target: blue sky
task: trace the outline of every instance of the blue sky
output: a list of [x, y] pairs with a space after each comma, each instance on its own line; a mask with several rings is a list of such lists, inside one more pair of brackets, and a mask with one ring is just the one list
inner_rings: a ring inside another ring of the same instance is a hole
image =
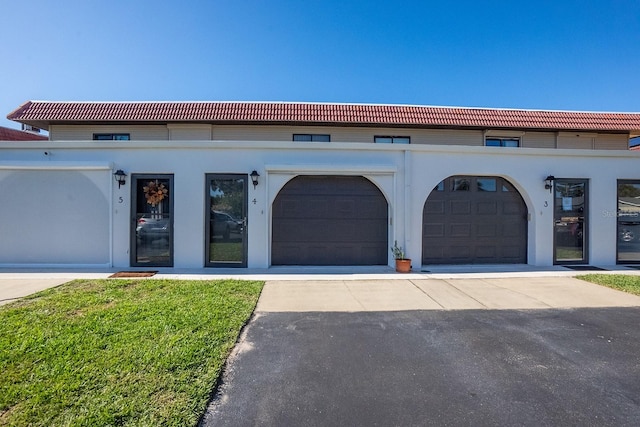
[[4, 117], [27, 100], [216, 100], [350, 102], [594, 111], [640, 111], [640, 0], [471, 1], [439, 2], [424, 1], [274, 0], [149, 1], [143, 0], [4, 1], [0, 8], [1, 66], [0, 126], [19, 127]]

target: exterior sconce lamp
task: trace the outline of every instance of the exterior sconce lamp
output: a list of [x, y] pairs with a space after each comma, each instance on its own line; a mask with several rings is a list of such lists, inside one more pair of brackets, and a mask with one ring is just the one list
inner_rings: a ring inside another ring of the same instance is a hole
[[253, 170], [250, 175], [254, 189], [255, 189], [258, 184], [258, 180], [259, 176], [260, 176], [256, 170]]
[[126, 183], [126, 177], [127, 175], [123, 170], [119, 169], [114, 173], [114, 178], [117, 183], [118, 181], [118, 188], [119, 188]]
[[550, 175], [545, 178], [545, 189], [549, 190], [550, 194], [552, 192], [553, 184], [554, 179], [555, 181], [555, 177], [552, 175]]

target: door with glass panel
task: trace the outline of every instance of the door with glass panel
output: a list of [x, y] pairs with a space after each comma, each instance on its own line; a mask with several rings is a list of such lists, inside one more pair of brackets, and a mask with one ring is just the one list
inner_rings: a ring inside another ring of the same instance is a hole
[[617, 197], [618, 201], [617, 214], [617, 263], [640, 264], [640, 180], [619, 180], [617, 187]]
[[131, 266], [173, 266], [173, 175], [132, 174], [132, 205], [134, 213], [131, 224]]
[[554, 264], [582, 264], [588, 262], [587, 246], [588, 194], [588, 181], [579, 179], [555, 179], [554, 184]]
[[206, 237], [206, 260], [205, 265], [211, 267], [247, 267], [247, 175], [235, 174], [206, 174], [206, 225], [205, 229]]

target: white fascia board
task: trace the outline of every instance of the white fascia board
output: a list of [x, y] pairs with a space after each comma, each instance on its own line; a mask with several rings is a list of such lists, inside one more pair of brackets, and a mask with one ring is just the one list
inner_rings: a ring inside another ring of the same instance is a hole
[[343, 173], [347, 172], [368, 175], [390, 175], [397, 172], [397, 167], [390, 165], [367, 165], [363, 167], [363, 165], [325, 164], [290, 164], [288, 165], [265, 165], [264, 169], [269, 173], [298, 173], [302, 172], [311, 175], [318, 174], [316, 175], [331, 173]]
[[302, 151], [306, 150], [319, 151], [355, 151], [396, 152], [400, 153], [406, 151], [460, 154], [489, 155], [493, 156], [500, 155], [562, 157], [586, 157], [619, 158], [640, 157], [640, 151], [626, 150], [561, 149], [551, 148], [499, 147], [449, 145], [395, 144], [355, 143], [336, 142], [307, 144], [298, 142], [282, 141], [229, 141], [225, 140], [189, 141], [181, 141], [164, 140], [160, 141], [113, 141], [105, 142], [87, 141], [44, 141], [44, 144], [34, 142], [11, 144], [6, 146], [0, 145], [0, 153], [4, 149], [43, 149], [47, 150], [60, 149], [75, 149], [90, 150], [94, 149], [123, 150], [143, 150], [147, 149], [160, 150], [218, 149], [241, 150], [273, 150]]
[[33, 162], [11, 161], [0, 162], [0, 170], [85, 170], [113, 170], [113, 163], [97, 162], [55, 162], [45, 161]]
[[[101, 277], [109, 271], [112, 267], [109, 263], [87, 264], [66, 264], [62, 263], [58, 264], [46, 263], [35, 263], [31, 264], [27, 263], [0, 263], [0, 268], [25, 269], [25, 273], [33, 273], [35, 269], [42, 269], [59, 270], [63, 271], [71, 269], [78, 270], [99, 270], [94, 274], [101, 276]], [[52, 278], [56, 278], [58, 277], [56, 272], [48, 271], [47, 277]], [[71, 279], [76, 278], [77, 274], [73, 273], [69, 273], [68, 275]], [[23, 274], [19, 271], [12, 271], [9, 273], [18, 273]], [[82, 275], [87, 274], [83, 271]], [[67, 276], [66, 273], [63, 278]]]

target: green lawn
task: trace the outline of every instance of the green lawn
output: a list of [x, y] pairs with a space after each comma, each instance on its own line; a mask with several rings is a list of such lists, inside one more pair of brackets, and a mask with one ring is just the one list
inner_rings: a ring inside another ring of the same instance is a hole
[[91, 280], [75, 281], [0, 308], [0, 425], [37, 426], [173, 425], [179, 426], [195, 425], [205, 409], [225, 361], [243, 327], [251, 315], [263, 286], [262, 282], [234, 281], [178, 281], [143, 279], [139, 280]]
[[640, 296], [640, 276], [624, 275], [617, 274], [613, 275], [595, 274], [589, 274], [577, 276], [577, 278], [623, 291]]
[[221, 241], [210, 244], [210, 262], [239, 262], [243, 259], [243, 255], [242, 251], [243, 247], [241, 241], [237, 242], [232, 241], [226, 242]]

